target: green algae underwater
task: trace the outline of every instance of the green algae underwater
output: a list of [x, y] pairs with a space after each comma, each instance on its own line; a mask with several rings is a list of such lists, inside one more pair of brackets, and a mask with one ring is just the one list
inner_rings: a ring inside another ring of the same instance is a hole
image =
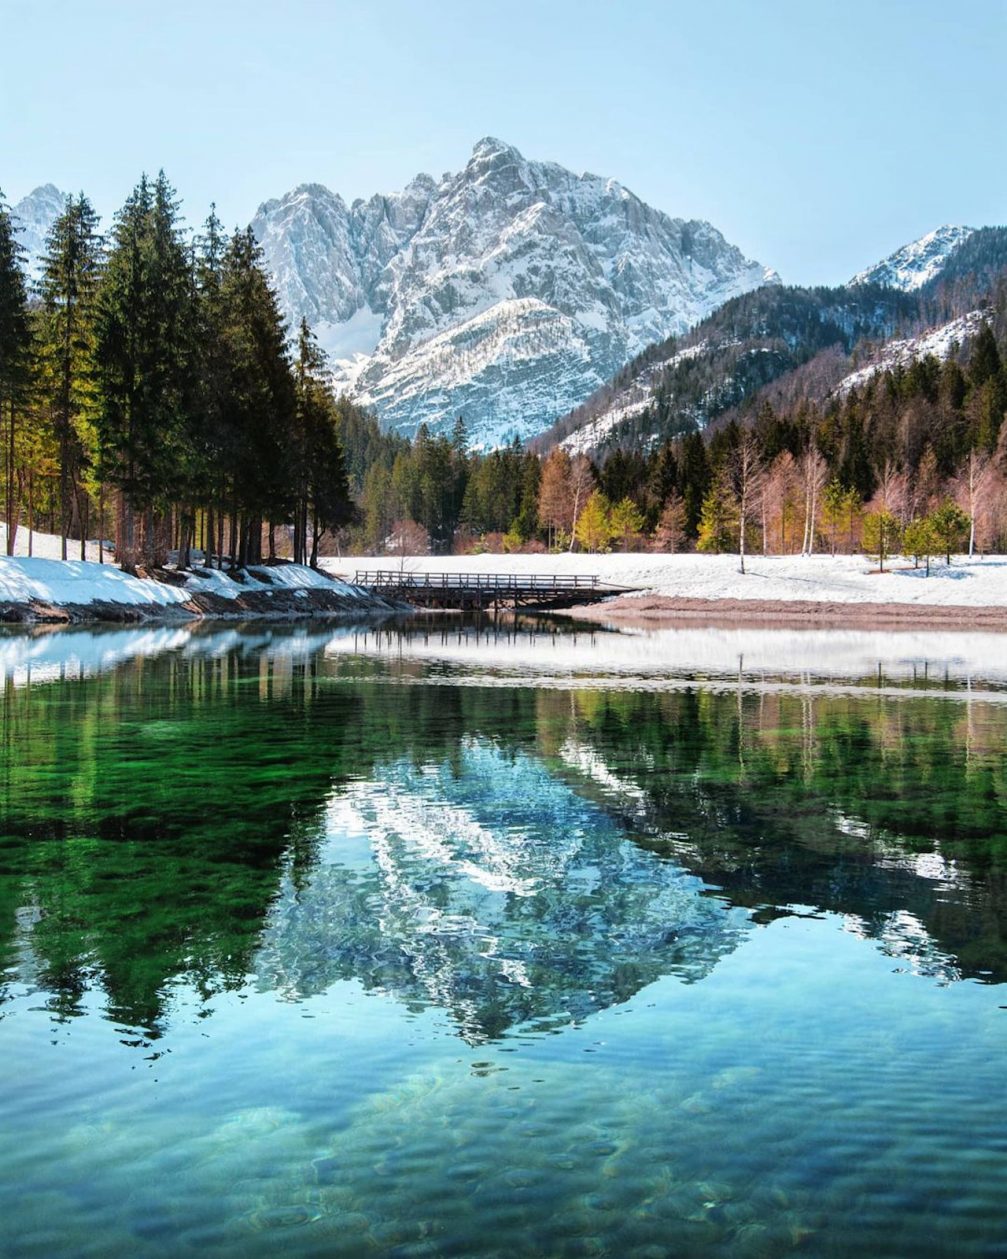
[[691, 677], [669, 690], [477, 676], [465, 667], [410, 658], [407, 633], [383, 655], [329, 651], [331, 634], [282, 627], [176, 633], [130, 655], [89, 634], [91, 669], [71, 665], [6, 679], [0, 759], [0, 1203], [5, 1255], [814, 1256], [1007, 1254], [1007, 999], [1007, 706], [998, 695], [871, 692], [869, 685], [717, 688]]

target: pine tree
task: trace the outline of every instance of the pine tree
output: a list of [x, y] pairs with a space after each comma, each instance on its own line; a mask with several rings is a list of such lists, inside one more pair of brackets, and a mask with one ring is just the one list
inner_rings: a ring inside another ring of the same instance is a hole
[[738, 537], [738, 506], [729, 470], [722, 466], [716, 473], [709, 490], [703, 501], [699, 526], [698, 551], [721, 553], [736, 548]]
[[845, 492], [839, 478], [833, 477], [825, 487], [822, 493], [822, 524], [828, 532], [831, 553], [834, 557], [837, 552], [837, 542], [838, 534], [844, 522]]
[[26, 281], [22, 267], [22, 251], [14, 237], [12, 218], [0, 193], [0, 424], [3, 436], [7, 555], [13, 556], [21, 506], [24, 475], [19, 438], [19, 413], [26, 400], [30, 383], [32, 352], [32, 333], [28, 312]]
[[952, 552], [959, 549], [969, 528], [969, 518], [953, 500], [947, 499], [926, 518], [932, 529], [939, 549], [945, 553], [947, 563], [950, 567]]
[[[338, 437], [338, 419], [335, 401], [325, 380], [325, 359], [306, 321], [302, 319], [298, 335], [297, 355], [295, 363], [297, 434], [294, 474], [296, 491], [294, 513], [294, 562], [307, 562], [317, 568], [319, 541], [326, 530], [334, 531], [355, 521], [356, 513], [350, 495], [342, 449]], [[309, 519], [311, 546], [308, 553]]]
[[55, 220], [47, 236], [41, 279], [40, 355], [45, 392], [54, 423], [59, 453], [61, 558], [67, 559], [67, 536], [70, 524], [70, 486], [81, 543], [81, 559], [85, 558], [86, 518], [82, 477], [94, 446], [97, 399], [94, 387], [95, 357], [95, 306], [102, 265], [102, 242], [97, 230], [98, 216], [83, 193], [76, 198], [68, 198], [63, 212]]
[[867, 552], [878, 556], [880, 571], [884, 571], [885, 560], [894, 550], [898, 543], [900, 530], [897, 519], [887, 509], [881, 508], [865, 515], [863, 521], [863, 545]]
[[711, 484], [712, 475], [706, 449], [701, 434], [696, 433], [686, 436], [683, 442], [678, 468], [679, 486], [686, 508], [686, 526], [689, 536], [695, 537], [698, 531], [703, 504]]
[[645, 522], [643, 514], [633, 500], [627, 496], [612, 506], [610, 520], [611, 537], [618, 542], [624, 551], [628, 551], [633, 543], [643, 531]]
[[116, 218], [111, 249], [96, 300], [95, 359], [101, 398], [97, 416], [99, 475], [122, 492], [117, 524], [117, 556], [125, 568], [134, 564], [140, 552], [148, 563], [163, 562], [166, 549], [161, 524], [166, 509], [181, 496], [188, 459], [185, 447], [196, 403], [194, 298], [189, 262], [178, 219], [178, 207], [173, 190], [162, 172], [152, 186], [144, 176]]
[[225, 376], [221, 418], [231, 462], [231, 558], [241, 566], [261, 560], [262, 521], [290, 519], [293, 514], [296, 489], [294, 463], [298, 452], [293, 438], [296, 418], [296, 390], [286, 347], [285, 329], [273, 291], [263, 269], [261, 251], [250, 228], [235, 233], [228, 244], [223, 261], [220, 288], [222, 323], [220, 331]]
[[597, 489], [591, 492], [579, 514], [575, 526], [575, 538], [588, 552], [595, 553], [607, 550], [613, 535], [611, 512], [611, 507], [607, 498], [601, 491]]
[[[194, 265], [195, 307], [195, 366], [198, 379], [198, 390], [189, 442], [192, 460], [189, 488], [193, 504], [192, 517], [188, 523], [194, 528], [196, 507], [203, 509], [202, 540], [205, 564], [212, 564], [213, 554], [223, 552], [223, 521], [229, 504], [233, 499], [231, 483], [236, 435], [231, 433], [224, 418], [228, 371], [224, 333], [225, 317], [222, 295], [223, 268], [227, 243], [214, 205], [196, 242]], [[180, 548], [179, 565], [184, 568], [189, 561], [184, 537]]]
[[903, 545], [905, 552], [914, 556], [914, 565], [918, 567], [919, 559], [924, 557], [926, 576], [930, 575], [930, 558], [940, 547], [931, 517], [915, 519], [905, 528], [903, 536]]

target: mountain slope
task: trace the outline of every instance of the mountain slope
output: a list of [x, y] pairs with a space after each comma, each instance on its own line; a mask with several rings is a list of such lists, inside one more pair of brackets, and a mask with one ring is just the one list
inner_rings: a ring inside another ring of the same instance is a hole
[[306, 185], [260, 209], [253, 223], [289, 319], [315, 319], [322, 342], [336, 359], [336, 379], [357, 401], [375, 408], [386, 426], [411, 434], [421, 422], [445, 429], [462, 413], [475, 445], [492, 445], [541, 431], [652, 341], [687, 328], [732, 295], [775, 280], [775, 275], [747, 260], [709, 224], [672, 219], [648, 206], [615, 181], [572, 173], [553, 163], [528, 161], [510, 145], [489, 138], [477, 144], [465, 169], [438, 182], [421, 175], [400, 194], [346, 204], [319, 185]]
[[[928, 260], [929, 279], [910, 287], [859, 282], [833, 289], [768, 286], [729, 301], [685, 336], [652, 345], [535, 443], [541, 450], [559, 442], [572, 451], [603, 451], [609, 447], [642, 445], [694, 429], [767, 393], [822, 399], [869, 358], [872, 363], [902, 362], [925, 353], [947, 353], [953, 345], [967, 340], [981, 321], [977, 314], [1007, 274], [1007, 228], [985, 228], [967, 232], [934, 270]], [[860, 346], [858, 364], [851, 355]]]
[[974, 232], [973, 228], [956, 225], [944, 225], [901, 248], [886, 258], [854, 276], [849, 282], [850, 286], [878, 284], [908, 292], [917, 290], [939, 275], [956, 249]]

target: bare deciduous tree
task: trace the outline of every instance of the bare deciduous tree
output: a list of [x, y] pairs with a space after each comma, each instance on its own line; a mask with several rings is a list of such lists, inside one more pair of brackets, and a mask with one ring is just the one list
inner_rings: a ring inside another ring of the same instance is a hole
[[800, 463], [804, 494], [804, 532], [801, 554], [810, 555], [814, 552], [815, 525], [820, 496], [828, 478], [828, 465], [817, 447], [812, 442], [802, 457]]
[[738, 499], [740, 572], [745, 573], [746, 542], [747, 526], [762, 495], [762, 488], [765, 481], [765, 473], [762, 465], [760, 445], [752, 430], [745, 430], [734, 455], [734, 477]]

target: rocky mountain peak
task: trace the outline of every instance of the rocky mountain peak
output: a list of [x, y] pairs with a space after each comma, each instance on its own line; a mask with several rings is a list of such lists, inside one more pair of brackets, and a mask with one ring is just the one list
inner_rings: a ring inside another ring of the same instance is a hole
[[850, 281], [850, 285], [879, 284], [909, 292], [921, 287], [939, 273], [954, 250], [976, 230], [967, 226], [947, 224], [902, 247], [884, 259], [854, 276]]
[[672, 219], [643, 202], [613, 179], [572, 172], [555, 163], [527, 159], [514, 147], [492, 136], [479, 140], [463, 170], [438, 181], [419, 175], [401, 192], [354, 202], [348, 213], [348, 250], [325, 228], [331, 203], [324, 189], [299, 207], [296, 221], [284, 209], [291, 196], [263, 205], [253, 223], [279, 287], [281, 302], [292, 323], [307, 313], [333, 358], [337, 383], [379, 413], [386, 424], [411, 434], [421, 422], [447, 428], [463, 413], [475, 444], [489, 445], [538, 432], [578, 402], [645, 345], [691, 325], [728, 297], [767, 282], [765, 268], [746, 259], [709, 224]]
[[16, 237], [27, 254], [29, 276], [36, 280], [40, 273], [41, 259], [45, 246], [45, 239], [54, 220], [62, 213], [68, 196], [50, 182], [36, 188], [12, 207]]

